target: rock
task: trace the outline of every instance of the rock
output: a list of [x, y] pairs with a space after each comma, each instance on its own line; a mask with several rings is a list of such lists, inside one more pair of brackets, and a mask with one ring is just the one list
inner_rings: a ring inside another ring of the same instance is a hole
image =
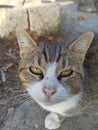
[[8, 9], [10, 8], [6, 9], [4, 9], [4, 12], [3, 16], [5, 13], [5, 17], [2, 19], [0, 20], [2, 20], [0, 26], [0, 37], [5, 37], [6, 35], [6, 38], [9, 34], [11, 32], [15, 31], [16, 26], [20, 26], [25, 29], [29, 28], [28, 27], [28, 21], [27, 10], [26, 9], [18, 8]]
[[40, 36], [47, 35], [53, 33], [51, 34], [56, 33], [57, 33], [57, 32], [59, 28], [60, 19], [59, 16], [60, 18], [59, 13], [59, 9], [57, 5], [46, 5], [48, 6], [43, 6], [36, 8], [29, 8], [28, 10], [29, 18], [30, 24], [29, 22], [30, 26], [30, 30], [33, 30], [31, 31], [36, 32], [36, 34]]
[[0, 67], [0, 84], [1, 86], [3, 82], [6, 82], [6, 77], [4, 72]]
[[59, 27], [60, 20], [59, 15], [59, 9], [58, 5], [54, 4], [49, 4], [51, 5], [45, 5], [36, 7], [30, 6], [32, 7], [24, 7], [8, 8], [0, 9], [0, 14], [3, 14], [1, 15], [0, 26], [0, 37], [2, 37], [2, 38], [6, 36], [7, 38], [9, 34], [15, 31], [17, 26], [19, 26], [30, 31], [32, 31], [36, 34], [40, 36], [47, 35], [49, 35], [51, 33], [56, 33], [58, 31]]
[[56, 2], [56, 0], [42, 0], [42, 2]]
[[97, 12], [98, 10], [98, 0], [80, 0], [78, 8], [80, 11], [91, 12]]
[[40, 0], [25, 0], [23, 6], [26, 7], [37, 6], [41, 4], [43, 2]]
[[27, 5], [32, 4], [40, 4], [41, 2], [41, 0], [2, 0], [1, 2], [0, 0], [0, 5], [6, 5], [19, 6]]
[[23, 4], [24, 0], [2, 0], [1, 2], [0, 0], [0, 5], [12, 5], [17, 6], [18, 4], [18, 6]]

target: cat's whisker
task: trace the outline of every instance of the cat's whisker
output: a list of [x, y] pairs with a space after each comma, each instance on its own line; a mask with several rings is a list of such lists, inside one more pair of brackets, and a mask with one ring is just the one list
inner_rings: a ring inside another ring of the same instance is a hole
[[21, 96], [19, 97], [26, 96], [31, 96], [27, 93], [22, 93], [24, 94], [19, 94], [14, 97], [16, 97]]
[[28, 98], [23, 101], [24, 102], [28, 102], [30, 104], [28, 105], [33, 104], [33, 102], [32, 98]]
[[9, 101], [16, 98], [24, 98], [31, 97], [29, 95], [25, 94], [19, 94], [21, 95], [17, 95], [9, 98], [8, 101]]
[[21, 96], [26, 95], [30, 95], [26, 93], [25, 94], [23, 93], [14, 93], [16, 94], [13, 93], [14, 96], [19, 96], [17, 95]]
[[29, 93], [25, 90], [26, 91], [22, 90], [15, 90], [11, 92], [14, 93], [20, 93], [18, 94], [23, 93]]
[[61, 95], [59, 96], [55, 96], [55, 98], [65, 98], [65, 95]]
[[33, 102], [32, 98], [30, 97], [27, 98], [23, 101], [25, 102], [26, 101]]
[[17, 92], [20, 93], [25, 93], [23, 92], [28, 93], [26, 90], [15, 90], [12, 92], [17, 93]]

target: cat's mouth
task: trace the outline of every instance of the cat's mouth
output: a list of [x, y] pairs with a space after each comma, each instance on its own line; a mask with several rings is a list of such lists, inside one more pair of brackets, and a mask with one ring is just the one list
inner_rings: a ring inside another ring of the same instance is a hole
[[46, 97], [42, 100], [37, 100], [38, 102], [44, 105], [52, 105], [57, 103], [51, 99], [53, 98], [49, 97]]
[[46, 97], [45, 101], [47, 104], [51, 104], [52, 102], [52, 101], [51, 97]]
[[43, 104], [48, 105], [52, 105], [57, 104], [66, 100], [57, 100], [52, 97], [46, 97], [44, 101], [43, 100]]

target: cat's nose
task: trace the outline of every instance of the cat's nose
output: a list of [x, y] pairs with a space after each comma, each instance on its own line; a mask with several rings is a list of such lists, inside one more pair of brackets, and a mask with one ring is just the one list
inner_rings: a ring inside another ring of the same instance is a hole
[[49, 97], [53, 96], [57, 91], [54, 87], [53, 89], [46, 88], [44, 86], [43, 90], [44, 94]]

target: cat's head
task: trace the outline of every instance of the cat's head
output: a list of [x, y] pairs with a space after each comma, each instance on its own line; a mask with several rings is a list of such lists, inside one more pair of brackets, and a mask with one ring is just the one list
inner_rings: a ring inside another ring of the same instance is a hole
[[90, 31], [85, 33], [74, 42], [70, 45], [66, 47], [66, 46], [58, 44], [43, 44], [37, 45], [25, 31], [20, 28], [17, 28], [17, 37], [19, 45], [20, 51], [20, 55], [21, 59], [19, 69], [19, 75], [21, 80], [23, 84], [26, 88], [31, 96], [39, 103], [45, 105], [53, 105], [65, 101], [70, 98], [83, 92], [83, 82], [84, 78], [83, 65], [88, 48], [89, 48], [94, 36], [93, 32]]

